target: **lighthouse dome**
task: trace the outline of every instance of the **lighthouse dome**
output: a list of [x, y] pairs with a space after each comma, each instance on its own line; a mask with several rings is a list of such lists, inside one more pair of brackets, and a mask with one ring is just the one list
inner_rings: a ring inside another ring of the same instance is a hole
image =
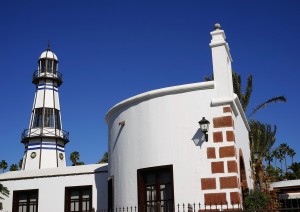
[[47, 59], [52, 59], [58, 61], [58, 59], [56, 55], [51, 51], [47, 49], [47, 50], [43, 52], [39, 58], [40, 59], [49, 58]]

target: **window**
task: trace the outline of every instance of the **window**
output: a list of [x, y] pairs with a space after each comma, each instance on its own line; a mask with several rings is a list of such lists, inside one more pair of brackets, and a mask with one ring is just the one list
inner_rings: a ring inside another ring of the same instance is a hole
[[46, 60], [47, 62], [47, 71], [48, 73], [52, 73], [53, 70], [52, 65], [52, 60]]
[[57, 61], [53, 61], [53, 74], [57, 74]]
[[34, 117], [33, 121], [32, 128], [51, 127], [58, 129], [61, 129], [60, 115], [60, 111], [56, 109], [50, 108], [36, 108], [35, 110]]
[[156, 212], [154, 211], [163, 212], [172, 212], [174, 203], [173, 186], [173, 171], [172, 166], [164, 166], [160, 167], [155, 167], [144, 169], [139, 169], [137, 175], [138, 173], [138, 193], [139, 211]]
[[61, 129], [60, 114], [59, 110], [55, 109], [55, 128], [57, 129]]
[[38, 190], [27, 190], [23, 191], [14, 191], [13, 194], [13, 212], [38, 212]]
[[65, 212], [91, 212], [92, 210], [92, 186], [81, 186], [79, 187], [67, 187], [65, 190]]
[[36, 108], [34, 114], [33, 124], [32, 127], [34, 128], [41, 127], [43, 126], [42, 121], [43, 114], [42, 111], [43, 113], [43, 108]]
[[45, 60], [41, 60], [41, 67], [40, 72], [43, 73], [45, 72], [46, 66], [46, 61]]
[[53, 109], [51, 108], [45, 108], [44, 124], [44, 127], [54, 127], [54, 118]]

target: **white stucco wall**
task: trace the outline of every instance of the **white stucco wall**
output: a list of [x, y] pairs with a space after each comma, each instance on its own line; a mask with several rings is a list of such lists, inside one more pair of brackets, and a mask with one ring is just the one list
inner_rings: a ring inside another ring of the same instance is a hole
[[[204, 203], [203, 194], [201, 187], [201, 178], [236, 176], [239, 178], [240, 173], [223, 173], [211, 175], [211, 160], [207, 160], [207, 147], [217, 147], [235, 145], [238, 157], [240, 147], [244, 154], [246, 170], [250, 169], [248, 162], [249, 158], [249, 145], [247, 125], [244, 121], [232, 97], [231, 106], [236, 109], [236, 113], [232, 116], [235, 123], [236, 142], [213, 143], [212, 129], [209, 132], [209, 142], [203, 142], [203, 135], [199, 128], [198, 122], [204, 117], [210, 121], [212, 127], [214, 117], [224, 116], [223, 106], [212, 106], [211, 102], [214, 95], [214, 81], [178, 86], [156, 90], [141, 94], [126, 100], [113, 107], [108, 113], [106, 117], [109, 133], [108, 143], [109, 147], [109, 176], [114, 178], [114, 207], [133, 206], [138, 204], [137, 169], [168, 165], [173, 165], [174, 197], [174, 203]], [[227, 170], [227, 161], [232, 160], [236, 160], [236, 157], [223, 158], [224, 164], [224, 169]], [[219, 183], [217, 183], [217, 188], [211, 191], [207, 190], [204, 192], [211, 193], [222, 192]], [[249, 177], [247, 179], [248, 186], [252, 186]], [[123, 127], [118, 124], [125, 120], [125, 124]], [[240, 188], [232, 189], [232, 191], [240, 192]], [[228, 192], [227, 199], [230, 199]], [[223, 129], [225, 133], [226, 128]]]
[[[216, 112], [210, 106], [210, 97], [213, 91], [212, 89], [213, 83], [210, 82], [210, 89], [201, 89], [208, 82], [190, 85], [178, 86], [166, 89], [170, 92], [166, 94], [163, 89], [143, 94], [144, 100], [127, 105], [126, 102], [131, 102], [131, 100], [126, 100], [122, 103], [125, 107], [118, 110], [113, 108], [107, 115], [107, 120], [109, 131], [109, 159], [110, 163], [109, 170], [109, 176], [114, 176], [114, 199], [115, 207], [137, 205], [137, 169], [158, 166], [169, 165], [173, 165], [174, 192], [175, 202], [198, 202], [201, 200], [200, 189], [200, 178], [206, 176], [210, 167], [207, 162], [206, 147], [207, 143], [203, 142], [203, 136], [199, 128], [198, 122], [204, 116], [211, 122], [210, 117], [214, 117]], [[192, 91], [183, 89], [188, 86], [193, 87]], [[125, 121], [124, 127], [119, 126], [120, 121]]]
[[64, 211], [65, 199], [65, 187], [92, 185], [92, 205], [96, 210], [105, 209], [107, 208], [107, 165], [96, 164], [94, 165], [89, 165], [73, 167], [58, 168], [37, 170], [21, 171], [5, 173], [0, 175], [0, 182], [10, 190], [10, 196], [3, 201], [3, 211], [8, 212], [12, 211], [13, 191], [20, 190], [25, 190], [38, 189], [39, 196], [38, 197], [38, 210], [42, 212], [56, 212]]

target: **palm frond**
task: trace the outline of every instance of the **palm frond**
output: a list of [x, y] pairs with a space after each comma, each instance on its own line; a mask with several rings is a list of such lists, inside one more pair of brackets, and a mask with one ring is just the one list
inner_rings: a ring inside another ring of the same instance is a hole
[[214, 76], [213, 73], [210, 77], [208, 76], [204, 77], [204, 81], [213, 81], [214, 80]]
[[259, 110], [265, 107], [271, 103], [282, 102], [287, 102], [287, 99], [283, 96], [277, 96], [279, 97], [274, 97], [266, 101], [254, 108], [252, 112], [250, 113], [249, 117], [250, 117], [254, 114]]
[[247, 85], [246, 83], [245, 93], [241, 96], [243, 96], [243, 106], [242, 104], [244, 111], [246, 111], [250, 101], [250, 98], [252, 94], [253, 89], [252, 82], [252, 75], [249, 75], [247, 79]]

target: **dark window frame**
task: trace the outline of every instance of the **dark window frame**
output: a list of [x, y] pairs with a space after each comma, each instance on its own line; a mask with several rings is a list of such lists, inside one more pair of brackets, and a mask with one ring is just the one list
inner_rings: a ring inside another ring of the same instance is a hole
[[149, 204], [148, 203], [152, 204], [155, 201], [147, 201], [147, 197], [146, 184], [145, 179], [147, 175], [153, 175], [153, 173], [156, 177], [155, 182], [154, 186], [156, 191], [156, 195], [159, 195], [158, 197], [160, 204], [162, 200], [159, 193], [160, 189], [160, 185], [167, 185], [165, 184], [160, 184], [161, 182], [161, 178], [160, 174], [167, 172], [170, 174], [170, 182], [166, 184], [171, 185], [171, 192], [170, 199], [166, 200], [164, 200], [167, 205], [172, 205], [165, 208], [164, 207], [164, 211], [171, 212], [173, 211], [174, 201], [174, 186], [173, 169], [173, 165], [166, 165], [164, 166], [151, 167], [147, 168], [139, 169], [137, 171], [138, 194], [138, 210], [140, 211], [151, 211], [154, 209], [154, 211], [161, 211], [161, 208], [158, 208], [161, 205], [156, 205], [157, 208], [151, 208], [149, 210], [145, 207]]
[[85, 186], [81, 186], [65, 187], [65, 212], [71, 212], [70, 206], [71, 202], [71, 192], [74, 191], [79, 191], [79, 211], [77, 212], [82, 212], [82, 202], [83, 204], [82, 193], [83, 191], [88, 189], [90, 193], [89, 200], [89, 204], [90, 208], [87, 210], [85, 211], [92, 211], [92, 206], [93, 200], [92, 202], [93, 196], [93, 189], [92, 185], [87, 185]]
[[45, 108], [35, 108], [34, 111], [33, 117], [32, 128], [53, 128], [61, 130], [61, 123], [60, 110], [54, 108], [43, 107]]
[[39, 196], [39, 190], [37, 189], [32, 189], [30, 190], [17, 190], [13, 191], [13, 201], [12, 212], [19, 212], [20, 201], [19, 203], [20, 194], [21, 195], [26, 195], [27, 200], [26, 205], [27, 209], [24, 211], [21, 212], [29, 212], [30, 210], [30, 195], [35, 194], [36, 196], [36, 203], [34, 204], [36, 207], [34, 212], [38, 212]]

